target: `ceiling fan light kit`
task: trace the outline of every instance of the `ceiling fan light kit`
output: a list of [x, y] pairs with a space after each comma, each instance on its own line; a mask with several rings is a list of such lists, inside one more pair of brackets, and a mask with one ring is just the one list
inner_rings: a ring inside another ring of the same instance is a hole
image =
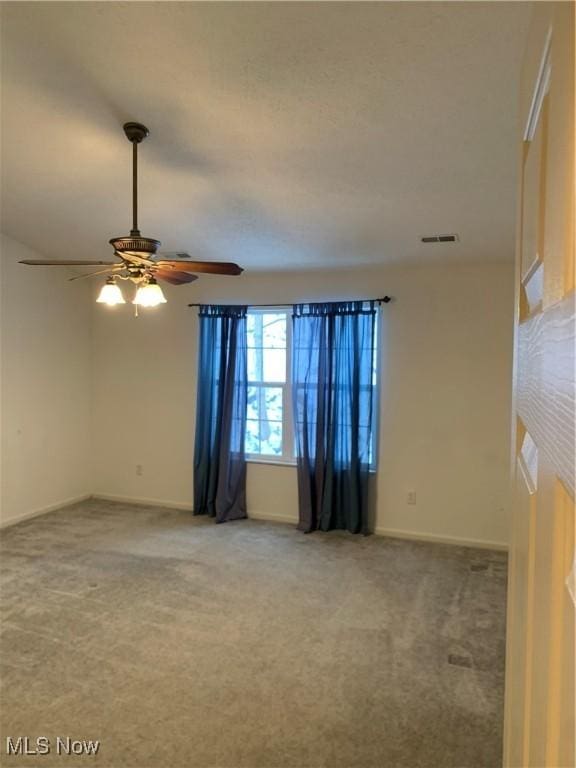
[[167, 302], [161, 288], [152, 276], [148, 282], [138, 287], [133, 303], [135, 305], [143, 307], [154, 307]]
[[126, 303], [116, 280], [129, 280], [137, 286], [136, 294], [132, 302], [137, 316], [138, 307], [154, 307], [167, 301], [156, 278], [173, 285], [183, 285], [197, 280], [196, 272], [208, 274], [229, 275], [234, 276], [242, 273], [243, 269], [233, 262], [214, 262], [190, 261], [187, 254], [179, 252], [177, 260], [157, 254], [161, 241], [143, 236], [138, 227], [138, 146], [149, 134], [148, 128], [140, 123], [128, 122], [123, 125], [125, 136], [132, 144], [133, 163], [132, 184], [132, 227], [129, 235], [112, 238], [109, 242], [114, 249], [114, 255], [121, 261], [33, 260], [24, 260], [19, 263], [38, 266], [84, 266], [103, 265], [105, 269], [85, 275], [77, 275], [73, 280], [105, 273], [109, 275], [97, 299], [97, 303], [113, 306]]
[[[137, 307], [144, 307], [148, 308], [157, 306], [167, 301], [161, 288], [154, 277], [150, 277], [148, 281], [143, 283], [138, 286], [136, 293], [131, 303]], [[109, 306], [114, 306], [126, 303], [122, 293], [114, 277], [108, 277], [95, 302], [105, 304]]]
[[104, 303], [109, 306], [113, 306], [126, 303], [121, 291], [113, 277], [108, 277], [96, 300], [97, 303]]

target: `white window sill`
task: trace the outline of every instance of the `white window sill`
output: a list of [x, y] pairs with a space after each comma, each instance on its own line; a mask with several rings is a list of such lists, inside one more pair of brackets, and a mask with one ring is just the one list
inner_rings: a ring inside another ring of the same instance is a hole
[[[263, 457], [247, 456], [246, 458], [246, 462], [252, 464], [256, 464], [272, 466], [277, 466], [292, 467], [296, 468], [297, 464], [296, 460], [278, 459], [268, 459]], [[371, 466], [369, 470], [369, 474], [376, 474], [378, 470], [376, 466]]]
[[268, 458], [256, 456], [247, 456], [246, 459], [247, 463], [259, 464], [273, 466], [281, 466], [296, 467], [296, 459], [291, 460], [279, 458], [279, 459]]

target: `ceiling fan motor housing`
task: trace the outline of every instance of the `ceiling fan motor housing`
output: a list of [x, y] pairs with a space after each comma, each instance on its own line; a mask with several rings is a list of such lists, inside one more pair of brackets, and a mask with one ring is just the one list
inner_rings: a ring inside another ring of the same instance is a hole
[[142, 236], [138, 233], [127, 236], [112, 238], [109, 242], [118, 253], [129, 252], [137, 252], [145, 254], [155, 254], [161, 245], [160, 241]]

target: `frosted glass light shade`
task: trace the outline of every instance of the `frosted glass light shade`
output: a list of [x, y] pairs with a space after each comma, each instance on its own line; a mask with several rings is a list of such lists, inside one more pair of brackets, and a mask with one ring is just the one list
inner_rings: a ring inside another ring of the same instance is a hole
[[124, 304], [125, 300], [119, 287], [115, 283], [112, 278], [109, 278], [101, 290], [96, 303], [104, 303], [110, 306], [114, 306], [120, 304]]
[[151, 280], [150, 282], [138, 288], [133, 303], [136, 305], [144, 307], [154, 307], [167, 301], [162, 291], [161, 287], [157, 284], [155, 280]]

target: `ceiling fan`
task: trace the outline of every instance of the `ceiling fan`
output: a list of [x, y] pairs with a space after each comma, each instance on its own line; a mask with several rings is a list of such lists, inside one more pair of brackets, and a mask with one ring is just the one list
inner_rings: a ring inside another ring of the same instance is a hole
[[149, 134], [149, 129], [140, 123], [128, 122], [122, 127], [127, 138], [133, 145], [133, 193], [132, 197], [133, 213], [132, 228], [129, 235], [112, 238], [109, 242], [114, 248], [115, 261], [93, 260], [21, 260], [22, 264], [38, 266], [101, 266], [106, 268], [84, 275], [78, 275], [69, 279], [73, 280], [105, 274], [109, 275], [97, 301], [111, 305], [125, 303], [122, 293], [116, 283], [116, 279], [133, 281], [138, 287], [133, 303], [137, 306], [155, 306], [166, 301], [157, 280], [161, 280], [173, 285], [181, 285], [195, 281], [198, 273], [224, 275], [240, 275], [243, 269], [233, 262], [191, 261], [187, 253], [178, 254], [178, 259], [170, 258], [157, 252], [162, 243], [158, 240], [141, 235], [138, 225], [138, 186], [137, 182], [138, 158], [138, 146]]

